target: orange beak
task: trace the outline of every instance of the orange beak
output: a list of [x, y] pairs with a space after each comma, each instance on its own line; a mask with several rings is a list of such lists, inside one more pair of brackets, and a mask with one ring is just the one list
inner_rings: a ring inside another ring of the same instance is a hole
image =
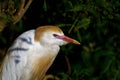
[[54, 34], [55, 37], [59, 39], [61, 39], [69, 43], [77, 44], [81, 44], [76, 40], [71, 38], [64, 35], [61, 36], [61, 35]]
[[77, 44], [81, 44], [76, 40], [66, 36], [61, 36], [61, 39], [70, 43]]

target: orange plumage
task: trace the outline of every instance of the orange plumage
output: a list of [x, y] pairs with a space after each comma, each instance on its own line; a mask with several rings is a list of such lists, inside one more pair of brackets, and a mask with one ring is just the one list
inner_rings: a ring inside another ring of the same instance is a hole
[[43, 80], [45, 74], [49, 68], [52, 64], [55, 58], [59, 51], [60, 47], [61, 46], [68, 43], [80, 44], [79, 42], [75, 40], [64, 35], [64, 34], [60, 28], [55, 26], [42, 26], [40, 27], [39, 27], [35, 30], [31, 30], [27, 31], [22, 34], [14, 41], [13, 45], [9, 48], [6, 56], [1, 67], [0, 74], [0, 80]]

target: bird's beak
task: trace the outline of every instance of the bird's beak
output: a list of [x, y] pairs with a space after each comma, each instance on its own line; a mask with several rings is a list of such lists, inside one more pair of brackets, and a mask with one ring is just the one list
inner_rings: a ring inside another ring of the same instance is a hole
[[70, 43], [76, 44], [80, 44], [81, 43], [76, 40], [71, 38], [64, 35], [65, 36], [61, 36], [61, 39]]

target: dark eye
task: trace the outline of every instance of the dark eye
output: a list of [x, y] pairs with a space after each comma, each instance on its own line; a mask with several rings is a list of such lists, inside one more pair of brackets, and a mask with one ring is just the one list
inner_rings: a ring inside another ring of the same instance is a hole
[[54, 38], [55, 37], [59, 36], [57, 34], [53, 34]]
[[54, 37], [59, 39], [62, 38], [58, 35], [57, 34], [53, 34]]

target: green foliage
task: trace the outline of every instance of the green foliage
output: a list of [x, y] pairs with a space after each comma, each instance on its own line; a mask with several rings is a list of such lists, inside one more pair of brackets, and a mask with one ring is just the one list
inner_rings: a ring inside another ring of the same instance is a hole
[[[71, 70], [71, 74], [66, 74], [68, 73], [64, 71], [62, 72], [57, 71], [56, 75], [61, 76], [62, 76], [62, 80], [120, 80], [120, 36], [119, 38], [120, 32], [120, 5], [120, 1], [118, 0], [44, 0], [44, 1], [40, 3], [42, 4], [37, 11], [41, 10], [40, 14], [36, 16], [40, 16], [39, 22], [41, 22], [40, 26], [41, 25], [52, 24], [57, 25], [63, 29], [64, 33], [80, 41], [82, 45], [78, 46], [77, 46], [70, 44], [66, 46], [62, 47], [61, 51], [66, 55], [69, 57]], [[21, 24], [22, 25], [24, 23], [20, 23], [19, 26], [19, 30], [20, 29], [22, 30]], [[0, 40], [1, 38], [3, 42], [6, 42], [5, 38], [0, 37]], [[17, 30], [17, 27], [16, 29], [13, 30]]]
[[[119, 3], [120, 3], [118, 0], [115, 1], [111, 0], [112, 1], [104, 0], [95, 0], [97, 1], [91, 0], [73, 0], [75, 1], [69, 0], [64, 0], [59, 4], [57, 4], [53, 5], [58, 7], [56, 8], [54, 13], [55, 17], [54, 17], [56, 25], [58, 25], [67, 33], [72, 36], [73, 36], [81, 42], [81, 47], [75, 51], [74, 52], [74, 47], [77, 47], [73, 45], [62, 47], [62, 51], [68, 55], [68, 56], [71, 55], [74, 57], [73, 61], [75, 61], [75, 63], [73, 64], [71, 64], [72, 70], [73, 71], [69, 77], [70, 77], [70, 80], [119, 80], [120, 78], [120, 54], [119, 46], [120, 48], [120, 41], [119, 43], [120, 37], [119, 39], [120, 29], [120, 19], [119, 8], [117, 7], [120, 7]], [[60, 21], [61, 22], [58, 22], [56, 16], [61, 16]], [[74, 55], [77, 55], [80, 54], [78, 59], [76, 60], [77, 57]], [[65, 75], [61, 74], [66, 77], [66, 73]], [[65, 80], [69, 80], [67, 79], [62, 79]], [[65, 6], [64, 7], [64, 8], [61, 7]], [[70, 60], [72, 59], [70, 58], [69, 58]], [[47, 2], [46, 3], [49, 5]], [[78, 50], [80, 50], [81, 48], [81, 51]]]

